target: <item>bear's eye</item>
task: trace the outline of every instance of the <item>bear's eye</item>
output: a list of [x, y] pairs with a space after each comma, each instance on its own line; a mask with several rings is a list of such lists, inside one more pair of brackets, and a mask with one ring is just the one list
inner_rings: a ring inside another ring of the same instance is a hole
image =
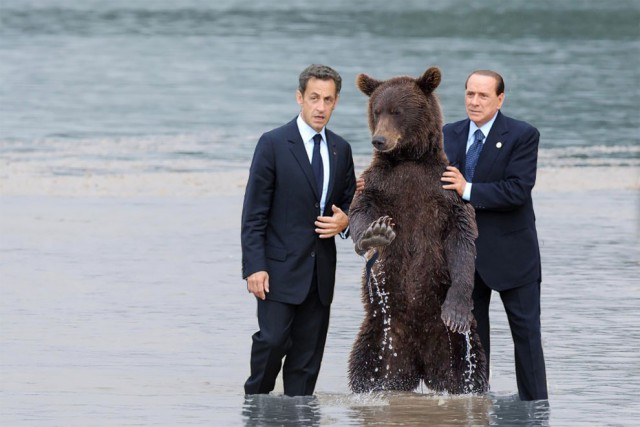
[[400, 114], [400, 110], [396, 108], [392, 108], [391, 110], [390, 108], [389, 114], [394, 115], [398, 115]]
[[376, 117], [380, 115], [380, 111], [379, 109], [375, 109], [373, 112], [374, 117]]

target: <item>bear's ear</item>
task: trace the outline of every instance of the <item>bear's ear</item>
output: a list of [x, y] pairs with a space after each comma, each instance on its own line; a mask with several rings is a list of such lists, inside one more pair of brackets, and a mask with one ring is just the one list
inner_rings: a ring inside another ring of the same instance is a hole
[[369, 97], [382, 82], [372, 78], [365, 74], [359, 74], [356, 79], [356, 85], [359, 89], [361, 91]]
[[416, 82], [423, 92], [427, 95], [431, 93], [437, 88], [441, 81], [441, 73], [439, 68], [435, 67], [429, 67], [421, 77], [416, 80]]

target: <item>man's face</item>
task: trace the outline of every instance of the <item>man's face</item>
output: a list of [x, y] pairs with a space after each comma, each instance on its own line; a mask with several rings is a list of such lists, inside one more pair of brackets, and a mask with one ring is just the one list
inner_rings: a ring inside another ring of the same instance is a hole
[[496, 95], [497, 82], [493, 77], [475, 74], [470, 76], [467, 82], [465, 93], [465, 104], [468, 117], [479, 127], [488, 122], [496, 113], [500, 109], [504, 99], [504, 93]]
[[311, 78], [308, 82], [304, 95], [298, 90], [296, 94], [297, 101], [301, 108], [301, 114], [304, 121], [311, 127], [318, 132], [327, 124], [338, 101], [339, 96], [336, 92], [335, 82], [331, 79], [327, 80], [323, 80], [315, 78]]

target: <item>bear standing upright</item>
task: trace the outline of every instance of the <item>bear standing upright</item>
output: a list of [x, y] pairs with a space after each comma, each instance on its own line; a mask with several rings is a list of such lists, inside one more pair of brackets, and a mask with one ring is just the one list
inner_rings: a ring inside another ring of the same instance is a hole
[[431, 390], [456, 394], [487, 391], [486, 360], [475, 329], [472, 298], [474, 275], [476, 226], [474, 212], [454, 191], [444, 190], [440, 179], [448, 163], [443, 147], [442, 116], [439, 100], [433, 92], [440, 83], [441, 73], [437, 67], [431, 67], [419, 78], [397, 77], [381, 82], [361, 73], [357, 78], [357, 87], [369, 97], [368, 114], [374, 152], [372, 162], [362, 175], [365, 181], [364, 191], [356, 195], [350, 207], [350, 230], [357, 252], [369, 259], [363, 278], [362, 299], [365, 309], [365, 317], [351, 352], [349, 363], [349, 385], [354, 392], [385, 390], [413, 391], [422, 380]]

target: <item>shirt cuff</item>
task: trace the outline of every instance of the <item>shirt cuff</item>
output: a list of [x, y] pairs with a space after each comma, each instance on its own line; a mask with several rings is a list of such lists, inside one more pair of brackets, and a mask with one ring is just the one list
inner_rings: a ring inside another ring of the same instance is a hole
[[343, 231], [339, 233], [340, 237], [343, 239], [345, 239], [349, 237], [349, 224]]
[[462, 199], [466, 201], [470, 201], [470, 197], [472, 185], [472, 183], [468, 182], [467, 182], [464, 189], [462, 197]]

